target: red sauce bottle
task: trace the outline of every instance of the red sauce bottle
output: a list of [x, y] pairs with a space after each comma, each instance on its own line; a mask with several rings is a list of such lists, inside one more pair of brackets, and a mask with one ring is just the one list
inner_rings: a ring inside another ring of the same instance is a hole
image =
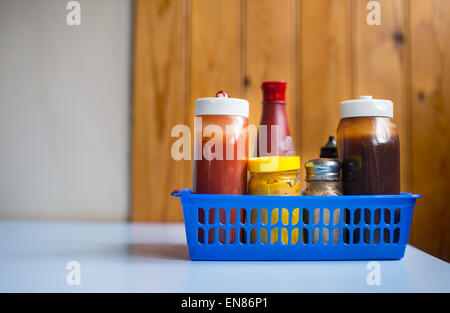
[[248, 135], [248, 119], [249, 105], [247, 100], [233, 98], [229, 98], [227, 93], [219, 92], [218, 97], [197, 99], [195, 106], [194, 137], [194, 153], [192, 183], [193, 193], [210, 194], [234, 194], [239, 195], [246, 194], [247, 184]]
[[[194, 134], [194, 154], [192, 178], [192, 193], [207, 194], [229, 194], [242, 195], [247, 193], [248, 129], [249, 102], [245, 99], [229, 98], [228, 93], [219, 90], [215, 98], [201, 98], [196, 100], [195, 107]], [[226, 211], [222, 208], [199, 208], [199, 221], [202, 225], [206, 222], [210, 224], [215, 222], [217, 215], [215, 211], [219, 210], [219, 219], [222, 224], [227, 220], [231, 223], [235, 222], [239, 214], [242, 223], [246, 221], [246, 212], [239, 212], [239, 208], [232, 208], [229, 214], [229, 221], [226, 215]], [[237, 235], [236, 229], [231, 229], [229, 236], [229, 243], [235, 243]], [[208, 242], [213, 243], [216, 236], [215, 229], [211, 228], [208, 234]], [[218, 235], [220, 243], [225, 243], [225, 230], [221, 228]], [[199, 242], [204, 243], [206, 238], [203, 230], [199, 229]], [[240, 241], [245, 243], [246, 237], [245, 231], [241, 229], [239, 235]], [[208, 221], [205, 221], [204, 211], [208, 209]]]
[[[260, 126], [267, 125], [266, 144], [267, 149], [260, 144], [260, 136], [264, 136], [260, 129], [258, 133], [257, 152], [257, 156], [264, 156], [277, 155], [284, 156], [295, 155], [295, 151], [292, 138], [289, 131], [285, 108], [286, 104], [285, 98], [286, 82], [274, 81], [262, 82], [263, 99], [262, 103], [263, 105], [263, 109]], [[277, 124], [279, 128], [279, 133], [278, 142], [272, 142], [271, 138], [272, 126]], [[276, 153], [276, 148], [271, 146], [276, 144], [278, 145], [278, 153]], [[262, 138], [262, 142], [264, 142], [264, 138]]]

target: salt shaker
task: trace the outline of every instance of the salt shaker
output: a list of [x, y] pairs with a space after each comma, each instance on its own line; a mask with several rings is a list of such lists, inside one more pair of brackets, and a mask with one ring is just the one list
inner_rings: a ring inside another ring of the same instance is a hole
[[306, 175], [306, 188], [303, 195], [326, 195], [330, 196], [337, 195], [342, 195], [341, 185], [340, 178], [340, 164], [337, 159], [325, 158], [320, 158], [316, 159], [310, 160], [305, 163]]
[[[310, 160], [305, 163], [306, 173], [306, 188], [303, 193], [304, 195], [327, 196], [335, 196], [342, 195], [340, 176], [340, 164], [337, 159], [327, 158], [320, 158], [316, 159]], [[313, 212], [313, 224], [318, 224], [320, 217], [320, 213], [318, 209]], [[314, 243], [318, 242], [319, 236], [319, 229], [317, 228], [313, 230], [312, 238]], [[323, 214], [323, 223], [329, 225], [330, 223], [330, 215]], [[339, 241], [339, 233], [333, 232], [333, 244]], [[323, 237], [323, 242], [327, 244], [329, 243], [329, 237]], [[334, 212], [334, 216], [340, 216], [340, 209], [337, 209], [338, 212]]]

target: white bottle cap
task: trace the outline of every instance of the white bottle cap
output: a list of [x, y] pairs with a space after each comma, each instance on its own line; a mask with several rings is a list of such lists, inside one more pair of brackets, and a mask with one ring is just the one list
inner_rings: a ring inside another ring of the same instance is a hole
[[357, 117], [369, 116], [386, 117], [393, 118], [393, 105], [392, 101], [388, 100], [380, 99], [373, 99], [372, 96], [360, 96], [360, 99], [348, 100], [340, 102], [340, 118]]
[[218, 92], [217, 97], [201, 98], [197, 99], [195, 103], [195, 116], [208, 115], [225, 115], [249, 117], [249, 103], [246, 99], [232, 98], [228, 98], [228, 93], [224, 92]]

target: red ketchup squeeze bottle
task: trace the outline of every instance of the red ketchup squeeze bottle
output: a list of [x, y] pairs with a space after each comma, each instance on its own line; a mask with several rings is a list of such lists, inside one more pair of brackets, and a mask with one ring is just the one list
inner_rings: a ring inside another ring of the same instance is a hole
[[[266, 139], [266, 147], [260, 144], [260, 136], [264, 137], [264, 133], [258, 132], [257, 152], [257, 156], [268, 156], [272, 155], [287, 156], [291, 156], [295, 154], [292, 138], [289, 131], [285, 108], [286, 104], [285, 98], [286, 82], [276, 81], [267, 81], [262, 83], [261, 87], [263, 92], [263, 108], [260, 126], [267, 125], [267, 131], [265, 135]], [[274, 125], [278, 125], [279, 133], [278, 142], [271, 140], [272, 126]], [[276, 143], [278, 146], [278, 154], [276, 147]], [[264, 143], [264, 138], [262, 138], [262, 143]]]

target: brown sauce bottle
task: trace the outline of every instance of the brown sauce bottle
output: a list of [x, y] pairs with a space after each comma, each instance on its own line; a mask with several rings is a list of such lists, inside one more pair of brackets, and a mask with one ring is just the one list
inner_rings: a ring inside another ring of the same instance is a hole
[[341, 119], [337, 131], [338, 154], [342, 165], [342, 183], [344, 195], [367, 195], [400, 194], [400, 146], [397, 128], [392, 118], [393, 106], [392, 101], [372, 99], [369, 95], [357, 100], [342, 101], [341, 106]]

